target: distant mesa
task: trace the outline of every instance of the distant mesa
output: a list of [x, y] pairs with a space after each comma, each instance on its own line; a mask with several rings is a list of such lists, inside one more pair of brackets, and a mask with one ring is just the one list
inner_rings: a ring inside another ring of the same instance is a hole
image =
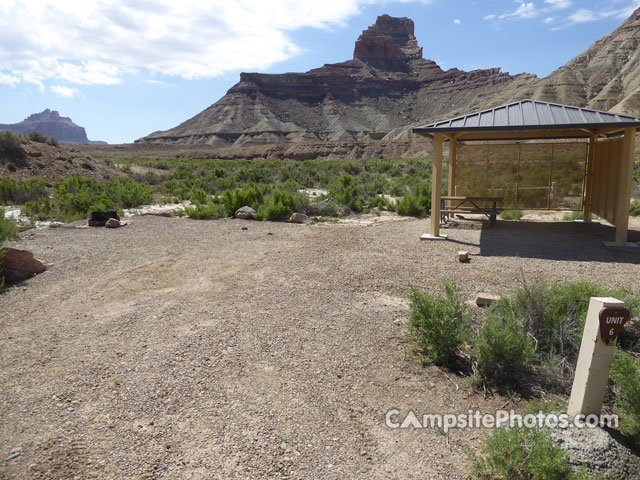
[[542, 80], [531, 74], [511, 75], [495, 68], [466, 72], [455, 68], [444, 71], [434, 61], [423, 59], [423, 51], [414, 35], [414, 22], [410, 19], [380, 15], [375, 24], [364, 30], [355, 43], [353, 59], [340, 63], [328, 64], [304, 73], [267, 74], [241, 73], [239, 82], [228, 90], [225, 96], [199, 114], [170, 130], [156, 132], [136, 141], [144, 143], [177, 144], [205, 144], [223, 147], [243, 147], [266, 144], [329, 141], [398, 140], [410, 137], [410, 127], [527, 98], [633, 114], [640, 114], [640, 8], [620, 28], [597, 42], [584, 53]]
[[85, 129], [77, 125], [69, 117], [61, 117], [56, 110], [45, 109], [43, 112], [30, 115], [24, 121], [13, 124], [0, 124], [0, 130], [8, 130], [20, 134], [27, 134], [35, 131], [46, 137], [52, 137], [56, 139], [62, 144], [106, 144], [106, 142], [90, 141], [87, 136]]

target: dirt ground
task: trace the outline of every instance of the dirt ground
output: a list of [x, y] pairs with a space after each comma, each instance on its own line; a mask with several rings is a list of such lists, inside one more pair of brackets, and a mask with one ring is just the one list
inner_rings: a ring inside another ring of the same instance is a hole
[[[409, 312], [406, 297], [409, 282], [434, 293], [443, 281], [456, 278], [470, 300], [479, 292], [502, 293], [523, 281], [596, 279], [640, 289], [640, 253], [605, 248], [602, 241], [614, 239], [613, 229], [604, 225], [567, 222], [501, 222], [493, 228], [449, 228], [449, 241], [419, 241], [420, 235], [428, 231], [428, 221], [369, 216], [345, 222], [304, 225], [234, 220], [196, 221], [184, 218], [141, 216], [128, 219], [130, 225], [119, 229], [82, 228], [77, 225], [26, 232], [18, 247], [31, 250], [50, 267], [45, 273], [7, 289], [0, 300], [0, 478], [124, 478], [193, 479], [205, 478], [376, 479], [464, 479], [469, 473], [468, 453], [479, 447], [487, 430], [392, 429], [385, 425], [385, 413], [392, 409], [418, 414], [484, 412], [511, 405], [508, 399], [473, 389], [464, 377], [408, 358], [404, 331]], [[454, 253], [462, 248], [477, 253], [468, 264], [457, 263]], [[629, 239], [640, 242], [640, 225], [634, 224]]]

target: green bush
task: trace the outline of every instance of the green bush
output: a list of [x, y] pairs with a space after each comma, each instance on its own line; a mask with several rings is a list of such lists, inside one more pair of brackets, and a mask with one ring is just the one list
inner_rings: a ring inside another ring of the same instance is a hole
[[47, 197], [49, 184], [43, 179], [37, 177], [33, 177], [26, 180], [16, 180], [4, 177], [0, 181], [0, 204], [9, 205], [23, 204], [28, 201], [36, 200], [42, 197]]
[[4, 158], [8, 160], [12, 160], [20, 162], [26, 158], [26, 153], [22, 145], [23, 141], [21, 137], [9, 131], [5, 130], [6, 131], [0, 131], [0, 158]]
[[536, 357], [534, 344], [525, 332], [523, 327], [515, 319], [508, 301], [502, 300], [490, 307], [485, 320], [475, 344], [474, 352], [477, 360], [478, 372], [483, 380], [499, 385], [509, 385], [518, 384], [521, 377], [532, 370]]
[[295, 198], [293, 194], [287, 191], [277, 188], [268, 196], [264, 199], [264, 203], [259, 206], [255, 217], [260, 220], [282, 221], [287, 220], [294, 212], [296, 204]]
[[250, 185], [246, 187], [233, 190], [225, 190], [223, 196], [223, 202], [227, 210], [231, 214], [235, 213], [240, 208], [244, 206], [248, 206], [256, 210], [258, 209], [263, 200], [267, 187], [258, 185]]
[[421, 218], [427, 216], [431, 206], [431, 183], [425, 182], [415, 186], [410, 193], [405, 194], [396, 204], [396, 211], [399, 215], [420, 217]]
[[636, 216], [640, 215], [640, 199], [636, 198], [634, 198], [631, 203], [630, 206], [630, 210], [629, 210], [631, 215]]
[[214, 201], [210, 201], [205, 204], [201, 203], [185, 208], [184, 212], [188, 217], [196, 219], [216, 219], [228, 216], [225, 206], [222, 204], [212, 202]]
[[435, 297], [427, 293], [420, 292], [417, 288], [412, 286], [409, 297], [411, 313], [408, 325], [408, 336], [415, 346], [418, 354], [422, 357], [423, 361], [432, 361], [437, 364], [445, 365], [454, 363], [457, 351], [469, 336], [470, 330], [470, 316], [466, 303], [457, 284], [454, 280], [453, 282], [444, 283], [442, 287], [444, 295]]
[[574, 212], [564, 214], [563, 217], [563, 221], [570, 221], [583, 220], [584, 218], [584, 212], [582, 211], [572, 211]]
[[567, 453], [555, 444], [548, 431], [544, 429], [532, 428], [495, 428], [491, 434], [482, 450], [482, 455], [472, 457], [473, 471], [474, 477], [483, 480], [573, 480], [579, 478], [572, 471], [569, 465]]
[[48, 138], [42, 135], [38, 132], [37, 131], [33, 131], [28, 134], [27, 137], [29, 140], [40, 143], [46, 143]]
[[357, 181], [348, 173], [346, 173], [335, 180], [330, 187], [330, 196], [340, 205], [348, 207], [355, 212], [361, 212], [367, 207], [363, 196], [357, 186]]
[[19, 231], [13, 220], [9, 218], [4, 218], [4, 211], [0, 208], [0, 248], [7, 240], [15, 240], [19, 238]]
[[36, 200], [26, 202], [22, 212], [26, 215], [32, 220], [45, 220], [50, 218], [55, 215], [54, 205], [48, 197], [42, 197]]
[[523, 217], [523, 212], [520, 210], [504, 210], [499, 215], [502, 220], [519, 220]]
[[615, 389], [617, 393], [615, 402], [616, 410], [621, 419], [620, 428], [621, 433], [631, 438], [635, 443], [637, 447], [640, 447], [640, 359], [634, 358], [630, 353], [617, 349], [610, 373], [610, 377], [615, 384]]
[[17, 170], [17, 166], [12, 162], [8, 162], [7, 165], [7, 169], [11, 172], [16, 172]]
[[110, 200], [112, 205], [122, 208], [132, 208], [137, 206], [151, 203], [153, 200], [153, 190], [148, 184], [137, 182], [131, 179], [113, 178], [106, 184], [106, 194]]

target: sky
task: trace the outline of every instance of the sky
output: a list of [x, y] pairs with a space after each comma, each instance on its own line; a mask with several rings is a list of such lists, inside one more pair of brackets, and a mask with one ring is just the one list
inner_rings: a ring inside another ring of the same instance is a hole
[[354, 44], [360, 33], [383, 14], [413, 19], [417, 41], [424, 49], [424, 57], [435, 61], [444, 69], [457, 68], [463, 70], [498, 67], [512, 74], [525, 72], [544, 77], [587, 49], [593, 42], [613, 31], [640, 5], [639, 0], [341, 0], [0, 0], [0, 123], [16, 123], [49, 107], [86, 129], [89, 139], [128, 144], [150, 133], [175, 127], [215, 103], [237, 82], [241, 71], [270, 73], [303, 72], [322, 65], [352, 59]]

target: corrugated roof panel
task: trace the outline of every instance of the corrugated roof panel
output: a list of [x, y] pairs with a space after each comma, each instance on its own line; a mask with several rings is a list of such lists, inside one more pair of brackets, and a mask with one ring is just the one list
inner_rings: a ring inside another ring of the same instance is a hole
[[467, 127], [477, 127], [479, 124], [480, 114], [474, 114], [466, 117], [466, 119], [464, 122], [464, 126]]
[[479, 126], [485, 127], [489, 127], [493, 125], [494, 119], [494, 110], [489, 110], [491, 111], [487, 111], [480, 113], [480, 117]]
[[508, 125], [513, 126], [519, 126], [524, 125], [524, 121], [522, 113], [521, 105], [518, 103], [507, 106], [508, 118]]
[[521, 103], [524, 124], [535, 125], [539, 125], [539, 116], [537, 112], [536, 106], [533, 102], [525, 101]]
[[456, 131], [491, 130], [521, 130], [529, 128], [534, 129], [551, 129], [600, 128], [604, 126], [635, 127], [640, 127], [640, 118], [627, 115], [622, 115], [582, 108], [526, 99], [524, 100], [448, 120], [429, 124], [413, 130], [419, 132]]
[[498, 108], [494, 109], [494, 121], [493, 126], [507, 126], [508, 124], [508, 114], [505, 106]]

